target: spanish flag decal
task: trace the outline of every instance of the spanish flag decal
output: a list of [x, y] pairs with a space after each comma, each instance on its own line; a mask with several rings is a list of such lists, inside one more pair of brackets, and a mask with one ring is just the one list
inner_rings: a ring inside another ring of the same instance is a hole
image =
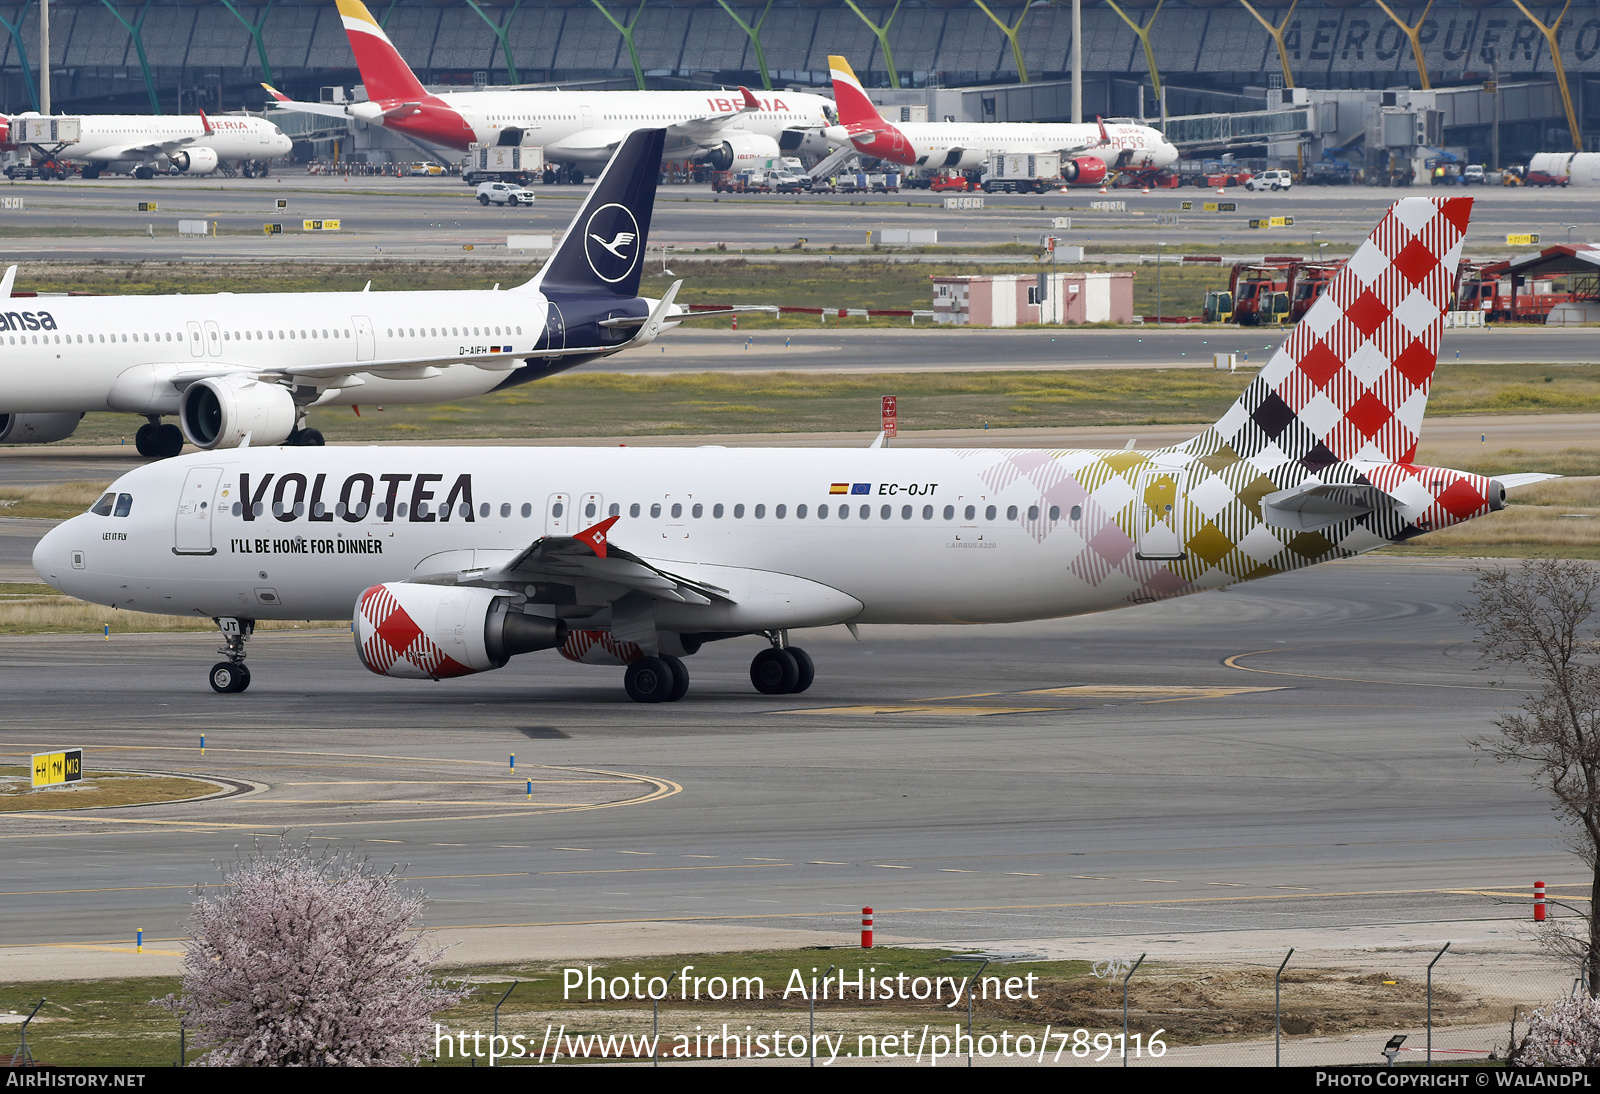
[[850, 484], [846, 483], [834, 483], [830, 485], [829, 495], [845, 494], [849, 494]]

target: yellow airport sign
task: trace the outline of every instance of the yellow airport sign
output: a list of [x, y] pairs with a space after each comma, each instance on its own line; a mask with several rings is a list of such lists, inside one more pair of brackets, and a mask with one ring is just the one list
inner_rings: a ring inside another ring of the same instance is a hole
[[81, 748], [50, 753], [33, 754], [32, 759], [32, 786], [36, 788], [78, 782], [83, 778]]
[[[1237, 211], [1237, 206], [1236, 202], [1204, 202], [1202, 207], [1204, 212], [1233, 212]], [[1185, 203], [1185, 207], [1188, 208], [1188, 203]]]
[[1538, 245], [1541, 236], [1537, 233], [1524, 233], [1522, 234], [1507, 234], [1506, 239], [1506, 245], [1517, 246]]
[[312, 220], [308, 219], [303, 221], [303, 231], [336, 231], [341, 229], [341, 221], [337, 219]]
[[158, 202], [138, 202], [138, 211], [143, 212], [156, 212], [158, 207]]
[[264, 234], [269, 235], [282, 234], [282, 225], [279, 223], [269, 223], [263, 225]]

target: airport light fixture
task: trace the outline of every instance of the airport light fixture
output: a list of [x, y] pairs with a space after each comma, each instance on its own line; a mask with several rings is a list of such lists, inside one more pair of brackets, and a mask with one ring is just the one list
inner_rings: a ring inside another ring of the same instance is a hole
[[1407, 1039], [1406, 1035], [1397, 1034], [1390, 1039], [1381, 1051], [1388, 1061], [1388, 1065], [1392, 1068], [1403, 1043]]

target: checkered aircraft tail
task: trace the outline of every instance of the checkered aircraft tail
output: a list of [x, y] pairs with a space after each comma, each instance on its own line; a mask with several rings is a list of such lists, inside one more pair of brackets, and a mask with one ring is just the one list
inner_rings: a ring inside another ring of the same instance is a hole
[[1270, 466], [1295, 461], [1311, 473], [1344, 461], [1413, 462], [1440, 340], [1473, 199], [1408, 197], [1396, 202], [1224, 418], [1188, 447], [1195, 456], [1230, 448], [1235, 456]]

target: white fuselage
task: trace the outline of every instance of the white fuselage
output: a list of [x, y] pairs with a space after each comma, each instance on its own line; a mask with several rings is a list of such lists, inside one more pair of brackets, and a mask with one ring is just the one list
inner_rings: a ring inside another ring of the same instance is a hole
[[[697, 120], [729, 114], [741, 108], [742, 96], [736, 91], [606, 91], [602, 92], [510, 91], [441, 94], [434, 98], [455, 111], [471, 129], [477, 142], [497, 142], [504, 128], [524, 129], [525, 143], [542, 145], [547, 161], [590, 165], [604, 162], [622, 137], [639, 128], [669, 128], [664, 159], [682, 159], [739, 136], [761, 136], [777, 142], [788, 129], [819, 128], [830, 123], [826, 110], [834, 106], [831, 99], [810, 93], [762, 92], [758, 97], [762, 108], [712, 124], [694, 125]], [[673, 126], [689, 126], [689, 130], [672, 130]]]
[[378, 583], [478, 569], [502, 563], [545, 535], [571, 536], [615, 513], [608, 541], [673, 574], [729, 590], [734, 605], [656, 604], [655, 626], [668, 631], [746, 631], [840, 623], [977, 623], [1047, 618], [1114, 607], [1140, 598], [1140, 576], [1107, 575], [1075, 563], [1109, 519], [1119, 524], [1143, 520], [1137, 507], [1109, 515], [1089, 503], [1089, 492], [1066, 476], [1044, 490], [1024, 475], [993, 486], [996, 457], [1035, 457], [1067, 467], [1100, 459], [1107, 453], [982, 453], [919, 449], [399, 448], [239, 449], [169, 459], [129, 473], [109, 489], [128, 495], [126, 517], [83, 515], [63, 523], [40, 542], [34, 562], [42, 578], [71, 596], [128, 610], [208, 617], [319, 619], [349, 617], [362, 591]]
[[516, 351], [530, 350], [545, 328], [548, 303], [542, 293], [525, 288], [505, 291], [482, 290], [88, 297], [46, 296], [0, 299], [0, 414], [112, 411], [151, 415], [177, 413], [179, 394], [169, 377], [198, 368], [242, 371], [377, 360], [421, 359], [438, 363], [438, 375], [398, 379], [363, 373], [361, 384], [323, 390], [318, 405], [361, 403], [420, 403], [479, 395], [499, 385], [520, 361], [500, 357], [482, 367], [455, 361], [508, 344]]
[[225, 115], [209, 118], [212, 131], [209, 135], [198, 116], [82, 115], [79, 142], [66, 147], [57, 157], [73, 162], [101, 164], [112, 170], [127, 170], [139, 165], [167, 163], [167, 147], [172, 151], [210, 148], [220, 161], [265, 160], [289, 154], [293, 143], [273, 123], [259, 118]]
[[963, 152], [962, 162], [948, 166], [974, 167], [982, 164], [988, 154], [1053, 152], [1077, 149], [1076, 154], [1098, 157], [1115, 169], [1164, 168], [1179, 159], [1177, 149], [1156, 129], [1141, 125], [1106, 123], [1107, 139], [1103, 143], [1099, 125], [1064, 123], [894, 123], [909, 141], [914, 151], [908, 162], [927, 167], [944, 166], [951, 151]]

